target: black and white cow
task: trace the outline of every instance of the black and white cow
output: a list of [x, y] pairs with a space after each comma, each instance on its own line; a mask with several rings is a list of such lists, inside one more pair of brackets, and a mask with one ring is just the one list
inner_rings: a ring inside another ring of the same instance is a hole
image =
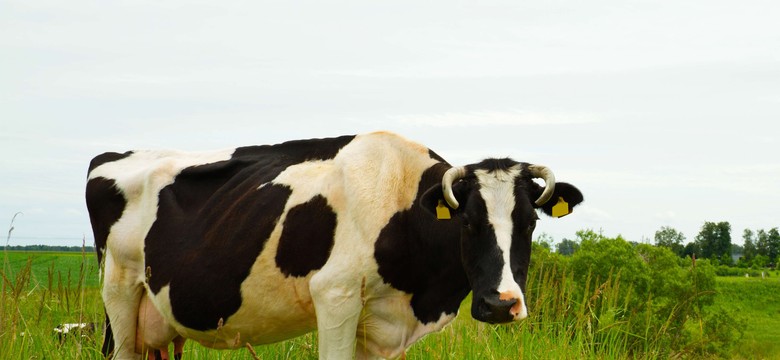
[[[474, 164], [454, 168], [428, 148], [391, 133], [381, 132], [363, 135], [286, 142], [278, 145], [245, 147], [212, 152], [139, 151], [101, 154], [90, 163], [86, 197], [99, 259], [104, 262], [102, 293], [110, 326], [103, 350], [113, 346], [116, 359], [137, 359], [144, 344], [162, 344], [183, 337], [213, 348], [231, 348], [276, 342], [317, 330], [321, 359], [398, 357], [416, 340], [451, 323], [468, 292], [473, 292], [471, 311], [475, 319], [493, 324], [526, 318], [525, 287], [537, 207], [550, 216], [554, 206], [569, 205], [564, 214], [584, 199], [578, 189], [566, 183], [557, 183], [549, 168], [505, 159], [490, 159]], [[534, 178], [545, 179], [545, 187], [533, 182]]]

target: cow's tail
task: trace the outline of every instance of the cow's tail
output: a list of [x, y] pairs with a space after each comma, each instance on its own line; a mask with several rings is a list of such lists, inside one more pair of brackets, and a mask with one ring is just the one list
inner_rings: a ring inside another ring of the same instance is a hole
[[[110, 358], [115, 346], [113, 335], [109, 318], [106, 312], [105, 319], [104, 337], [101, 352], [106, 359]], [[104, 309], [105, 312], [105, 306]]]

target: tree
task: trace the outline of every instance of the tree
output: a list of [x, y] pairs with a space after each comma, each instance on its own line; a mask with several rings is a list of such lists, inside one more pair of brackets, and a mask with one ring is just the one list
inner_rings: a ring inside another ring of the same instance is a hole
[[685, 245], [683, 252], [683, 256], [685, 257], [689, 257], [693, 258], [695, 256], [701, 257], [701, 250], [697, 243], [693, 242], [690, 242]]
[[756, 233], [756, 244], [755, 242], [756, 250], [756, 254], [766, 256], [768, 252], [768, 248], [767, 233], [763, 229], [759, 229]]
[[558, 254], [565, 255], [572, 255], [579, 249], [580, 245], [575, 241], [564, 238], [561, 243], [556, 245], [556, 250]]
[[750, 266], [754, 269], [761, 269], [765, 267], [769, 264], [770, 260], [767, 256], [759, 254], [760, 255], [756, 255], [752, 261], [752, 266]]
[[777, 227], [768, 230], [768, 252], [767, 256], [771, 259], [776, 259], [780, 253], [780, 232]]
[[739, 245], [740, 244], [732, 244], [731, 249], [732, 256], [733, 255], [740, 255], [744, 254], [744, 247]]
[[742, 255], [743, 253], [742, 259], [743, 257], [747, 263], [754, 258], [757, 253], [757, 249], [756, 249], [754, 233], [749, 229], [745, 229], [743, 232], [743, 240], [744, 244]]
[[717, 223], [711, 222], [705, 222], [699, 234], [696, 236], [695, 241], [701, 249], [701, 257], [711, 259], [720, 258], [724, 255], [731, 256], [731, 225], [727, 222], [721, 222]]
[[537, 244], [543, 248], [547, 249], [549, 252], [552, 248], [552, 244], [554, 243], [554, 239], [548, 234], [543, 232], [539, 234], [535, 241]]
[[761, 229], [757, 231], [756, 238], [756, 253], [767, 257], [774, 260], [780, 253], [780, 233], [777, 228], [773, 228], [768, 231]]
[[575, 233], [575, 235], [579, 241], [581, 245], [586, 242], [590, 242], [597, 241], [604, 239], [604, 237], [600, 232], [598, 233], [591, 229], [586, 230], [580, 230]]
[[685, 237], [682, 233], [671, 227], [665, 226], [659, 230], [655, 232], [655, 242], [656, 246], [664, 247], [668, 248], [678, 256], [683, 256], [684, 251], [684, 247]]

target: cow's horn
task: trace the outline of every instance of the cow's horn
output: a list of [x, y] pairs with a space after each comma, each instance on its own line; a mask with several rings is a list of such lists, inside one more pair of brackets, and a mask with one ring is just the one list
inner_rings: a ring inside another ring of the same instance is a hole
[[540, 178], [544, 180], [546, 185], [544, 191], [540, 196], [535, 202], [536, 206], [541, 206], [548, 202], [554, 193], [556, 181], [553, 172], [548, 168], [544, 166], [540, 165], [529, 165], [529, 169], [531, 173], [533, 178]]
[[460, 206], [454, 195], [452, 188], [453, 183], [459, 179], [465, 176], [466, 172], [466, 168], [462, 166], [451, 168], [445, 172], [442, 179], [443, 193], [445, 199], [451, 208], [456, 209]]

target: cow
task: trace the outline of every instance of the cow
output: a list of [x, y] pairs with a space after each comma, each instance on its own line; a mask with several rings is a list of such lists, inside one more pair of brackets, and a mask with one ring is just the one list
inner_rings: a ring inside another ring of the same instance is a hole
[[[102, 293], [108, 325], [102, 352], [117, 359], [138, 359], [145, 339], [154, 338], [158, 347], [177, 339], [191, 339], [207, 347], [223, 349], [271, 343], [318, 331], [319, 359], [396, 358], [424, 335], [440, 330], [454, 319], [463, 300], [472, 292], [471, 314], [476, 321], [503, 324], [528, 317], [525, 287], [538, 208], [547, 215], [564, 216], [584, 200], [579, 190], [569, 183], [557, 182], [551, 169], [502, 157], [453, 167], [433, 151], [392, 132], [377, 132], [324, 139], [296, 140], [273, 145], [249, 146], [208, 152], [140, 151], [101, 154], [90, 161], [86, 191], [86, 200], [103, 277]], [[141, 309], [157, 322], [140, 320]]]

